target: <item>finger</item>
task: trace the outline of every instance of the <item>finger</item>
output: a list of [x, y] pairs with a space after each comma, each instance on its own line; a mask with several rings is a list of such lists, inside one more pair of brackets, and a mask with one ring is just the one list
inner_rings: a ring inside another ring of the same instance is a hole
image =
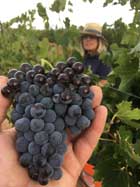
[[97, 144], [102, 133], [105, 125], [107, 114], [107, 110], [105, 106], [100, 106], [95, 109], [96, 116], [90, 127], [78, 138], [74, 144], [74, 151], [77, 158], [82, 166], [83, 167], [90, 157]]
[[8, 79], [6, 79], [8, 78], [4, 76], [0, 76], [0, 125], [2, 123], [5, 118], [7, 110], [10, 105], [10, 101], [4, 97], [1, 93], [1, 89], [6, 85]]
[[17, 133], [15, 128], [13, 127], [2, 131], [1, 133], [9, 136], [13, 141], [14, 143], [16, 140], [16, 133]]
[[90, 89], [94, 94], [92, 105], [93, 105], [93, 108], [95, 108], [101, 104], [102, 99], [103, 95], [102, 90], [99, 86], [91, 86]]

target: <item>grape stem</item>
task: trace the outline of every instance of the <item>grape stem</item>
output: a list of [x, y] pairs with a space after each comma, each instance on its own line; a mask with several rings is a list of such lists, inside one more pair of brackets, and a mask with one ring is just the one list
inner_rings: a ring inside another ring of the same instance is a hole
[[110, 122], [110, 124], [113, 124], [115, 119], [117, 116], [117, 114], [114, 114]]
[[45, 59], [41, 59], [41, 63], [44, 67], [44, 65], [47, 65], [52, 69], [50, 70], [54, 69], [54, 68], [50, 62]]
[[114, 140], [102, 138], [99, 139], [102, 141], [109, 141], [115, 143], [117, 142]]

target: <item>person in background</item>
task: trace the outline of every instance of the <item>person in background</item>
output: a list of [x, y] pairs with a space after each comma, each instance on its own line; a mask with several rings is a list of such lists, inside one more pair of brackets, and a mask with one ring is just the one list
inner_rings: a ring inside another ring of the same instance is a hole
[[102, 62], [103, 61], [99, 59], [99, 56], [101, 52], [106, 51], [107, 47], [107, 42], [105, 38], [102, 33], [102, 28], [99, 24], [95, 23], [88, 23], [88, 25], [87, 23], [81, 32], [80, 30], [81, 38], [81, 43], [84, 53], [84, 59], [83, 61], [84, 65], [86, 68], [91, 67], [92, 72], [95, 74], [99, 75], [100, 79], [99, 83], [97, 84], [100, 86], [104, 86], [107, 82], [107, 76], [111, 71], [111, 67]]
[[[64, 161], [62, 165], [63, 175], [61, 179], [54, 181], [50, 181], [48, 185], [45, 185], [45, 187], [78, 187], [80, 184], [80, 187], [94, 187], [94, 184], [88, 180], [82, 171], [85, 165], [92, 154], [96, 146], [103, 131], [105, 125], [107, 114], [107, 108], [101, 104], [102, 98], [102, 91], [100, 87], [96, 86], [91, 86], [91, 90], [95, 95], [93, 99], [93, 109], [95, 110], [96, 116], [90, 127], [86, 130], [79, 136], [74, 139], [70, 136], [67, 141], [68, 147], [67, 151], [65, 154]], [[6, 130], [1, 130], [0, 135], [0, 187], [40, 187], [43, 185], [40, 185], [29, 177], [26, 169], [21, 166], [20, 167], [18, 154], [17, 154], [15, 145], [16, 137], [16, 132], [14, 127]], [[5, 86], [7, 82], [7, 78], [3, 76], [0, 76], [0, 127], [6, 116], [7, 111], [10, 105], [10, 101], [4, 97], [3, 97], [1, 93], [1, 89]], [[82, 184], [78, 183], [78, 178], [82, 178]], [[82, 172], [83, 176], [80, 176]]]

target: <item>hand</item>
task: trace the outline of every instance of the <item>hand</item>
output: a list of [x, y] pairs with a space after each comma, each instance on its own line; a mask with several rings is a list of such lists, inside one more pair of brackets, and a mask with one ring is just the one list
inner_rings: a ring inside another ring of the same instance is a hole
[[[93, 101], [93, 107], [96, 113], [96, 116], [90, 127], [83, 133], [75, 139], [69, 137], [68, 144], [68, 149], [65, 154], [64, 161], [62, 167], [63, 172], [63, 176], [60, 180], [56, 181], [50, 181], [46, 187], [76, 187], [77, 181], [84, 166], [90, 157], [98, 142], [101, 135], [103, 131], [106, 119], [107, 114], [107, 110], [105, 106], [100, 105], [102, 98], [102, 92], [100, 88], [96, 86], [92, 86], [91, 89], [95, 94]], [[7, 130], [3, 130], [0, 134], [0, 186], [7, 187], [42, 187], [38, 183], [30, 179], [28, 175], [27, 170], [20, 165], [18, 159], [18, 155], [15, 148], [16, 132], [14, 128], [12, 128]], [[0, 94], [0, 125], [5, 118], [7, 109], [10, 105], [10, 102]], [[6, 83], [8, 78], [0, 76], [0, 90]]]

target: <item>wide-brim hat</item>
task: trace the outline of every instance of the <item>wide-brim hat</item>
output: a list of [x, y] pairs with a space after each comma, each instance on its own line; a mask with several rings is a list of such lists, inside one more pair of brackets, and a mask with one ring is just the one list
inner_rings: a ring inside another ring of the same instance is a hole
[[95, 36], [102, 39], [103, 42], [107, 43], [106, 39], [105, 38], [102, 33], [102, 26], [96, 23], [88, 23], [88, 25], [87, 23], [81, 32], [80, 30], [81, 37], [85, 35], [90, 35]]

